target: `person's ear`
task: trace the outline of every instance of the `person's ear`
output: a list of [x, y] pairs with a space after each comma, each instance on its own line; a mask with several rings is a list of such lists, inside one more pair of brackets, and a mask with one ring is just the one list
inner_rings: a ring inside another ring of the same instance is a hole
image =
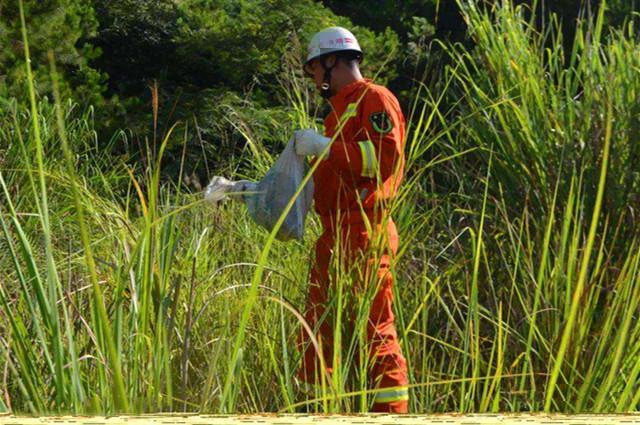
[[337, 62], [337, 60], [336, 55], [329, 55], [325, 60], [325, 64], [327, 68], [331, 68], [335, 66]]

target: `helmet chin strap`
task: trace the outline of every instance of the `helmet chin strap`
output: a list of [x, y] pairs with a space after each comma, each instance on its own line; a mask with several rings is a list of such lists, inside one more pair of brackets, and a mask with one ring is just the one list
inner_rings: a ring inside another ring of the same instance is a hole
[[331, 67], [327, 66], [325, 58], [320, 61], [324, 70], [324, 74], [323, 83], [321, 84], [321, 88], [320, 92], [321, 96], [325, 99], [329, 99], [332, 95], [331, 90], [331, 75], [332, 71], [335, 66], [335, 62]]

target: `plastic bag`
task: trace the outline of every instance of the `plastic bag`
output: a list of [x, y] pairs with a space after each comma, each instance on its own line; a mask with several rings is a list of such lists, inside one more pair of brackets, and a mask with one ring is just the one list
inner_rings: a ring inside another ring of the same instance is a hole
[[[255, 222], [269, 231], [273, 229], [285, 208], [300, 186], [308, 170], [303, 157], [296, 154], [293, 137], [288, 143], [282, 153], [263, 178], [258, 182], [232, 182], [222, 177], [214, 177], [205, 192], [205, 198], [214, 201], [224, 200], [231, 191], [242, 197], [250, 216]], [[313, 195], [313, 183], [311, 178], [297, 197], [277, 233], [276, 238], [283, 241], [303, 238], [306, 216], [311, 207]]]
[[[249, 214], [255, 222], [269, 231], [273, 229], [285, 208], [300, 186], [307, 172], [307, 168], [303, 157], [296, 154], [293, 137], [288, 143], [282, 153], [263, 178], [258, 182], [253, 193], [248, 190], [242, 195]], [[306, 216], [311, 207], [313, 196], [313, 183], [310, 179], [294, 202], [276, 235], [278, 240], [302, 239], [304, 235], [304, 229]]]
[[221, 176], [214, 176], [205, 190], [204, 197], [206, 200], [215, 203], [223, 201], [228, 199], [228, 193], [234, 191], [235, 187], [235, 183]]

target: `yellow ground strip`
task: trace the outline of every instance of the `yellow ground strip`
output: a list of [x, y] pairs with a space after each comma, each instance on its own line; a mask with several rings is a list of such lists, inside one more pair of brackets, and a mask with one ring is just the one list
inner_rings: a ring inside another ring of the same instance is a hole
[[205, 425], [258, 424], [286, 425], [347, 424], [358, 424], [362, 425], [371, 424], [379, 425], [394, 424], [418, 425], [423, 424], [462, 424], [466, 425], [513, 424], [529, 425], [546, 424], [595, 425], [640, 424], [640, 414], [630, 415], [583, 415], [503, 414], [463, 415], [446, 414], [436, 415], [353, 415], [349, 416], [297, 415], [258, 415], [236, 416], [210, 415], [186, 415], [169, 414], [165, 415], [154, 415], [103, 417], [28, 417], [0, 416], [0, 425], [15, 425], [19, 424], [30, 425], [42, 424], [109, 425], [115, 424], [140, 425], [144, 424]]

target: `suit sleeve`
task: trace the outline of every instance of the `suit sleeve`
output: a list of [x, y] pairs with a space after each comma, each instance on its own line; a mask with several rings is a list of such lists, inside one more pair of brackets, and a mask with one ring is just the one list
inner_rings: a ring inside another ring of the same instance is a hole
[[379, 174], [380, 181], [384, 181], [393, 176], [401, 158], [404, 127], [404, 120], [397, 104], [380, 93], [373, 92], [367, 94], [362, 100], [356, 117], [359, 121], [359, 130], [352, 135], [337, 139], [330, 148], [329, 158], [335, 170], [341, 173], [351, 173], [362, 178], [377, 179]]

